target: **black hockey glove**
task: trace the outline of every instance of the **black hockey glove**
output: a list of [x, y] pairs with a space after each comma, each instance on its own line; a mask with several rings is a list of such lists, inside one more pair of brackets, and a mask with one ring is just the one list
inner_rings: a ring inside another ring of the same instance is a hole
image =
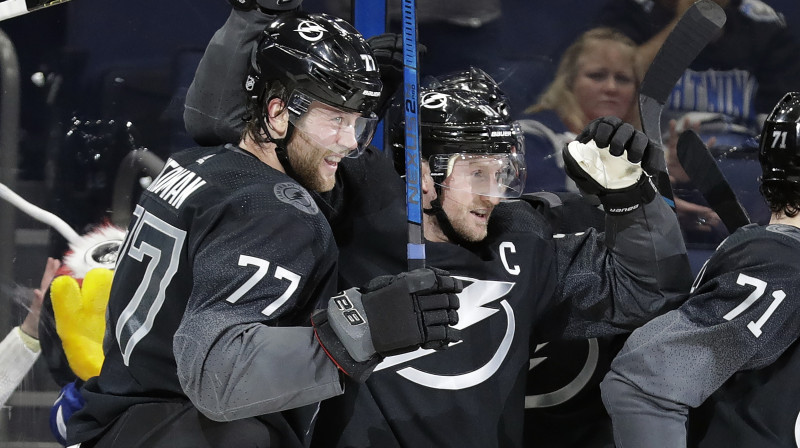
[[259, 8], [265, 13], [272, 14], [293, 10], [299, 8], [303, 0], [228, 0], [231, 5], [236, 9], [247, 11]]
[[[403, 83], [404, 62], [403, 53], [403, 39], [402, 34], [389, 33], [385, 33], [368, 38], [367, 41], [372, 51], [379, 69], [383, 87], [376, 112], [377, 116], [382, 118], [393, 96]], [[423, 44], [417, 44], [418, 57], [425, 54], [427, 50]]]
[[423, 268], [393, 276], [383, 276], [375, 278], [362, 288], [352, 288], [329, 300], [328, 307], [314, 312], [311, 319], [317, 339], [327, 354], [342, 371], [359, 382], [364, 382], [383, 357], [417, 350], [422, 348], [439, 350], [460, 339], [460, 332], [452, 326], [458, 323], [459, 300], [456, 294], [463, 290], [462, 281], [449, 276], [447, 272], [433, 268]]
[[604, 206], [605, 211], [610, 214], [626, 214], [653, 200], [657, 191], [649, 175], [655, 170], [648, 162], [656, 144], [649, 140], [644, 133], [635, 130], [633, 126], [616, 117], [604, 117], [593, 120], [574, 140], [564, 147], [563, 152], [565, 171], [584, 193], [597, 195]]

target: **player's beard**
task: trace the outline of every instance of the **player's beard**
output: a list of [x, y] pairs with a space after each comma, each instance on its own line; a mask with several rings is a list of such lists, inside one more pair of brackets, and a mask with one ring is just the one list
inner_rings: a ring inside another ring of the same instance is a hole
[[[488, 231], [488, 224], [490, 216], [494, 206], [486, 201], [477, 200], [470, 204], [464, 204], [451, 198], [443, 198], [443, 208], [454, 231], [463, 239], [470, 242], [479, 242], [486, 238]], [[478, 208], [485, 211], [485, 223], [480, 223], [472, 213], [472, 210]]]
[[455, 216], [451, 216], [448, 212], [448, 218], [455, 232], [465, 240], [471, 242], [479, 242], [486, 238], [488, 231], [488, 226], [476, 226], [468, 221], [470, 217], [464, 214], [458, 214]]
[[295, 173], [297, 181], [308, 190], [318, 192], [323, 192], [330, 191], [333, 187], [335, 183], [335, 176], [331, 175], [329, 176], [323, 175], [320, 168], [324, 162], [325, 156], [330, 154], [330, 151], [320, 147], [313, 142], [305, 133], [296, 128], [294, 134], [287, 148], [288, 156], [291, 166]]

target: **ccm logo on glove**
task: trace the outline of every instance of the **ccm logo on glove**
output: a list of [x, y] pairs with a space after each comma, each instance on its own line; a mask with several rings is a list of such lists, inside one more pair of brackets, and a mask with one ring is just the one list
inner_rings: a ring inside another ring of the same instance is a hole
[[341, 314], [350, 325], [361, 325], [366, 323], [359, 312], [354, 307], [352, 303], [344, 293], [331, 299], [337, 308], [342, 312]]

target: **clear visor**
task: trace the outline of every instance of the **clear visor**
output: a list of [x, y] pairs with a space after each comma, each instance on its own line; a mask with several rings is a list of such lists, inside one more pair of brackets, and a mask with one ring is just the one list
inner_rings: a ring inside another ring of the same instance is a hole
[[356, 157], [362, 153], [373, 137], [378, 120], [377, 116], [371, 112], [369, 117], [356, 112], [342, 110], [314, 99], [300, 92], [295, 92], [289, 100], [289, 120], [295, 128], [301, 132], [309, 139], [321, 147], [344, 157]]
[[489, 154], [473, 154], [460, 153], [456, 154], [435, 155], [429, 160], [434, 174], [434, 182], [445, 188], [456, 190], [468, 191], [474, 194], [500, 198], [517, 198], [521, 196], [525, 185], [526, 168], [523, 154], [513, 153]]

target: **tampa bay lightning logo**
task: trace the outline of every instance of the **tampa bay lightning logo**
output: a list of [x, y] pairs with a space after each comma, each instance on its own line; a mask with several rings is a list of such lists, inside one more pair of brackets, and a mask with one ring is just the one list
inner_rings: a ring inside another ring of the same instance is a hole
[[299, 24], [295, 31], [297, 31], [302, 38], [308, 41], [312, 42], [316, 42], [320, 40], [324, 35], [326, 29], [317, 23], [310, 20], [302, 20]]
[[[563, 363], [562, 369], [564, 373], [563, 378], [552, 378], [548, 381], [541, 381], [541, 383], [548, 383], [552, 384], [555, 379], [559, 387], [525, 396], [525, 408], [545, 408], [559, 405], [566, 402], [578, 394], [589, 384], [597, 369], [600, 352], [598, 339], [589, 339], [585, 341], [587, 345], [585, 359], [582, 363], [580, 369], [576, 372], [565, 367], [567, 363]], [[570, 350], [572, 347], [556, 344], [558, 348], [554, 351], [555, 359], [551, 359], [547, 356], [539, 356], [530, 359], [529, 369], [532, 373], [532, 379], [529, 375], [529, 382], [539, 383], [535, 368], [544, 362], [560, 362], [559, 356], [577, 357], [577, 353], [582, 353], [580, 349], [575, 352], [565, 353], [564, 349]], [[538, 356], [550, 343], [544, 343], [537, 345], [535, 351]], [[583, 354], [577, 360], [583, 359]]]
[[[492, 377], [502, 364], [511, 347], [515, 332], [515, 315], [511, 306], [504, 298], [513, 288], [514, 282], [491, 281], [479, 280], [466, 277], [454, 276], [469, 284], [458, 295], [460, 301], [459, 314], [459, 323], [453, 327], [463, 330], [489, 318], [499, 319], [505, 316], [506, 329], [500, 341], [462, 341], [458, 343], [497, 344], [497, 348], [488, 362], [468, 372], [440, 374], [426, 372], [413, 367], [405, 367], [397, 370], [397, 374], [416, 384], [436, 389], [449, 390], [459, 390], [475, 386]], [[401, 355], [387, 357], [376, 367], [377, 371], [440, 352], [433, 350], [419, 349], [416, 351]], [[484, 305], [499, 301], [500, 308], [489, 308]]]
[[432, 109], [443, 109], [447, 106], [448, 95], [443, 93], [435, 92], [427, 92], [422, 95], [420, 101], [421, 107]]
[[274, 186], [274, 192], [276, 197], [281, 201], [291, 205], [301, 211], [311, 215], [316, 215], [319, 211], [318, 207], [308, 192], [298, 184], [290, 182], [285, 182], [283, 183], [279, 183]]

